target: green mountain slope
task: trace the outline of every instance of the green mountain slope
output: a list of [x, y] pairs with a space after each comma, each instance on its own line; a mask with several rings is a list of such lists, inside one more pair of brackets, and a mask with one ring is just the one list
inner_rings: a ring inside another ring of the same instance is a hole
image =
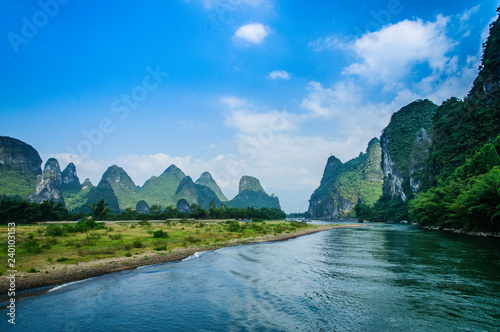
[[274, 208], [281, 209], [278, 198], [273, 195], [269, 196], [264, 190], [261, 185], [258, 179], [248, 176], [244, 176], [240, 179], [239, 186], [239, 193], [230, 201], [225, 204], [229, 207], [242, 208], [252, 207], [257, 209], [262, 208]]
[[[102, 199], [104, 199], [106, 204], [109, 206], [110, 212], [116, 213], [120, 213], [120, 208], [117, 196], [115, 194], [112, 187], [104, 177], [100, 182], [97, 187], [92, 187], [86, 196], [87, 201], [85, 205], [92, 206], [92, 203], [96, 203]], [[89, 209], [85, 207], [83, 207], [80, 209], [86, 212], [89, 212]]]
[[382, 182], [383, 176], [381, 168], [381, 151], [380, 142], [376, 137], [369, 142], [366, 152], [344, 164], [335, 156], [331, 156], [328, 160], [320, 185], [311, 196], [310, 203], [308, 211], [312, 218], [317, 218], [332, 219], [349, 215], [352, 208], [358, 203], [363, 203], [369, 205], [373, 205], [382, 194]]
[[221, 201], [228, 201], [227, 197], [224, 195], [220, 188], [212, 177], [210, 173], [205, 171], [195, 183], [196, 184], [205, 186], [209, 188], [216, 194], [218, 199]]
[[106, 170], [102, 177], [104, 179], [111, 185], [115, 194], [118, 199], [119, 205], [121, 209], [130, 208], [135, 209], [137, 203], [140, 199], [138, 196], [138, 190], [135, 184], [128, 174], [120, 167], [113, 165]]
[[139, 195], [141, 199], [146, 201], [150, 207], [159, 203], [164, 208], [168, 206], [176, 207], [177, 200], [175, 200], [175, 193], [185, 175], [181, 170], [174, 165], [170, 165], [159, 177], [153, 177], [145, 182], [145, 183], [139, 190]]
[[32, 146], [13, 138], [4, 136], [0, 136], [0, 195], [26, 197], [35, 190], [37, 182], [37, 176], [42, 174], [42, 169], [41, 167], [42, 161], [37, 151]]

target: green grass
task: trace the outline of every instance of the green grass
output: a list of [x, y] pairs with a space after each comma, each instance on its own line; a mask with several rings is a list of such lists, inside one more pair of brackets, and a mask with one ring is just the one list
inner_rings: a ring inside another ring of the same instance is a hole
[[[129, 223], [117, 223], [112, 226], [97, 230], [91, 230], [85, 233], [65, 233], [60, 236], [47, 236], [52, 232], [46, 232], [47, 225], [17, 225], [16, 230], [16, 261], [15, 268], [19, 271], [29, 271], [34, 267], [37, 271], [50, 268], [58, 264], [74, 264], [99, 259], [118, 257], [128, 257], [154, 251], [158, 252], [191, 246], [200, 247], [211, 247], [225, 244], [234, 239], [248, 239], [263, 235], [287, 232], [293, 232], [298, 229], [315, 227], [310, 225], [301, 223], [275, 221], [246, 223], [234, 221], [230, 222], [211, 222], [203, 223], [195, 221], [183, 222], [185, 223], [173, 222], [169, 224], [157, 223], [144, 224], [143, 226]], [[3, 257], [7, 258], [7, 227], [0, 226], [0, 251]], [[0, 267], [0, 273], [4, 274], [9, 269], [5, 258], [3, 263]], [[33, 252], [33, 243], [38, 244], [37, 248], [46, 248]], [[160, 231], [169, 236], [154, 237]], [[135, 229], [130, 227], [136, 225]]]

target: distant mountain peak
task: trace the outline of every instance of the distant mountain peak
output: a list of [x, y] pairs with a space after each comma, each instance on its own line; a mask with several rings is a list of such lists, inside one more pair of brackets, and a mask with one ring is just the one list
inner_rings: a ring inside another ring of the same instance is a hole
[[226, 197], [209, 172], [203, 172], [200, 177], [195, 183], [196, 184], [205, 186], [209, 188], [216, 194], [218, 199], [221, 201], [228, 201], [227, 197]]
[[244, 176], [240, 179], [239, 186], [239, 193], [241, 193], [246, 190], [255, 191], [265, 192], [261, 185], [259, 180], [257, 178], [250, 176]]

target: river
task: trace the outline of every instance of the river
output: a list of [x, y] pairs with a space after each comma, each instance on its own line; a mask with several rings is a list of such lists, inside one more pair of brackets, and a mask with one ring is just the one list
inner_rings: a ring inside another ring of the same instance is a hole
[[[13, 330], [30, 331], [311, 331], [500, 331], [500, 240], [423, 230], [408, 225], [374, 225], [361, 228], [334, 229], [281, 242], [255, 244], [222, 249], [193, 256], [181, 262], [171, 262], [103, 276], [53, 289], [46, 294], [21, 301], [16, 305], [16, 324]], [[0, 330], [12, 329], [4, 308], [1, 313]]]

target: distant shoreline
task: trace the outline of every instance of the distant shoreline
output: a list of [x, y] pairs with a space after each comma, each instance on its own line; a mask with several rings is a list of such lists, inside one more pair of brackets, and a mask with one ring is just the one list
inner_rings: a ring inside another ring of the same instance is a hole
[[[329, 225], [317, 224], [315, 228], [301, 229], [293, 233], [288, 233], [276, 235], [266, 235], [253, 238], [236, 239], [231, 241], [225, 245], [219, 245], [199, 247], [177, 248], [165, 253], [164, 252], [152, 251], [131, 257], [115, 257], [95, 260], [88, 262], [73, 264], [57, 264], [54, 270], [49, 274], [21, 272], [16, 273], [16, 292], [17, 298], [29, 297], [43, 294], [55, 286], [117, 272], [134, 269], [139, 267], [182, 260], [198, 252], [211, 251], [222, 248], [255, 243], [283, 241], [306, 235], [337, 228], [363, 227], [365, 225], [359, 224]], [[7, 294], [9, 286], [7, 277], [0, 278], [0, 301], [4, 301], [8, 299]]]

